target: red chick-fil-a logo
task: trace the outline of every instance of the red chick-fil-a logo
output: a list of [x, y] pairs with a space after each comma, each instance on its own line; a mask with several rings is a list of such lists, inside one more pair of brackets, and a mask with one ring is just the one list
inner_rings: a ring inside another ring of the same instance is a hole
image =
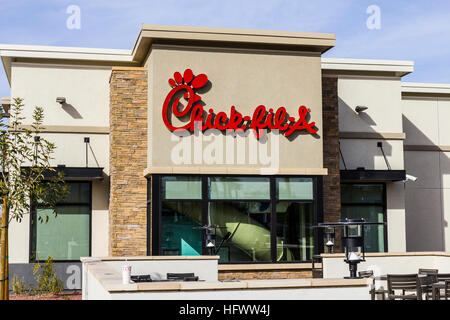
[[[216, 114], [211, 107], [204, 118], [204, 107], [198, 103], [202, 98], [195, 91], [205, 86], [208, 81], [208, 77], [204, 74], [194, 75], [191, 69], [186, 69], [183, 75], [178, 72], [174, 72], [174, 78], [169, 79], [169, 84], [173, 87], [166, 97], [163, 105], [162, 112], [163, 120], [166, 126], [170, 131], [183, 130], [194, 132], [196, 123], [201, 123], [201, 130], [204, 131], [210, 129], [243, 131], [249, 128], [252, 129], [257, 138], [260, 138], [264, 129], [269, 130], [277, 129], [288, 137], [297, 130], [306, 130], [313, 134], [317, 133], [318, 129], [315, 126], [315, 122], [308, 123], [306, 117], [311, 110], [302, 105], [298, 109], [298, 120], [294, 117], [290, 117], [284, 107], [279, 107], [275, 112], [271, 107], [268, 111], [264, 105], [259, 105], [254, 111], [252, 116], [244, 116], [236, 110], [236, 106], [232, 106], [228, 115], [224, 111]], [[169, 111], [179, 118], [190, 115], [190, 121], [183, 126], [175, 127], [169, 119]], [[180, 98], [176, 98], [176, 96], [183, 92], [188, 105], [179, 111], [179, 102]]]

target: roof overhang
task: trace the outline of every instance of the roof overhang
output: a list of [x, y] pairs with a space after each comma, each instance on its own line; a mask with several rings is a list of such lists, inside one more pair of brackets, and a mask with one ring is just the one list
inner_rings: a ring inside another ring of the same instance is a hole
[[445, 97], [450, 97], [450, 84], [421, 83], [402, 82], [402, 96], [406, 97], [408, 96], [412, 97], [417, 96], [427, 96], [438, 97], [440, 96]]
[[[67, 181], [76, 180], [81, 180], [85, 181], [96, 180], [102, 180], [104, 177], [103, 172], [103, 168], [78, 167], [69, 167], [59, 166], [57, 167], [53, 167], [54, 171], [52, 170], [48, 170], [44, 172], [44, 178], [47, 179], [55, 178], [59, 172], [62, 172], [64, 176], [64, 180], [69, 180]], [[26, 170], [30, 167], [21, 167]]]
[[144, 24], [141, 29], [132, 53], [134, 61], [142, 61], [147, 55], [152, 44], [168, 44], [191, 45], [221, 47], [244, 48], [269, 49], [303, 51], [309, 51], [323, 53], [335, 46], [335, 34], [275, 31], [256, 30], [244, 29], [216, 28], [154, 25]]
[[9, 83], [11, 83], [11, 63], [18, 61], [37, 61], [41, 62], [68, 63], [88, 64], [101, 65], [108, 65], [112, 66], [119, 65], [135, 65], [131, 54], [131, 50], [105, 49], [70, 47], [37, 46], [31, 45], [20, 45], [0, 44], [0, 55], [4, 69], [6, 73]]
[[316, 52], [320, 54], [335, 46], [335, 34], [256, 30], [169, 26], [143, 24], [132, 50], [100, 49], [92, 48], [15, 45], [0, 44], [0, 55], [9, 83], [11, 78], [11, 63], [17, 61], [33, 62], [74, 63], [72, 62], [116, 66], [140, 66], [145, 61], [152, 44], [169, 44], [211, 46], [217, 47], [250, 48], [285, 50]]
[[406, 170], [341, 170], [340, 175], [341, 181], [346, 182], [383, 182], [406, 181]]
[[410, 61], [382, 60], [354, 59], [334, 58], [322, 58], [322, 69], [324, 73], [343, 75], [378, 75], [385, 76], [402, 77], [414, 71], [414, 62]]

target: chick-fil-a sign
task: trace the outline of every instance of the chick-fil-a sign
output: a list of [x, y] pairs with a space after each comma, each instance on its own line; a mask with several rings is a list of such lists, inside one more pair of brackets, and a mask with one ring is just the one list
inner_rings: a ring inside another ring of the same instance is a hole
[[[174, 78], [169, 79], [169, 84], [173, 87], [166, 97], [163, 105], [162, 112], [163, 120], [166, 126], [170, 131], [181, 130], [187, 130], [194, 133], [195, 124], [201, 122], [201, 130], [204, 131], [210, 129], [243, 131], [249, 128], [252, 129], [257, 138], [260, 138], [264, 129], [269, 130], [277, 129], [287, 137], [299, 130], [306, 130], [314, 135], [318, 130], [315, 126], [315, 122], [308, 123], [307, 116], [310, 111], [307, 107], [302, 105], [298, 109], [298, 118], [289, 116], [285, 108], [280, 106], [275, 112], [271, 107], [267, 110], [264, 105], [258, 105], [251, 116], [243, 115], [237, 111], [235, 106], [231, 106], [229, 114], [222, 112], [215, 114], [214, 110], [210, 108], [204, 117], [205, 110], [203, 106], [197, 103], [202, 99], [195, 91], [205, 86], [208, 81], [208, 77], [204, 74], [194, 75], [191, 69], [186, 69], [183, 75], [178, 72], [174, 72]], [[190, 121], [184, 125], [177, 127], [172, 124], [170, 120], [170, 112], [178, 118], [185, 117], [190, 115]], [[184, 98], [187, 99], [187, 105], [181, 110], [179, 110], [179, 102], [180, 98], [175, 98], [184, 92]]]

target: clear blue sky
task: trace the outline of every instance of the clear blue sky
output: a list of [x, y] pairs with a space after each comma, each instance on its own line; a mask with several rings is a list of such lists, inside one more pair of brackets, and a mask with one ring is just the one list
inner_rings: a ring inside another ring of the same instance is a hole
[[[336, 47], [324, 55], [328, 57], [411, 60], [415, 61], [415, 73], [406, 77], [405, 81], [423, 82], [450, 83], [450, 0], [416, 0], [412, 1], [400, 0], [307, 0], [169, 0], [70, 0], [0, 0], [0, 43], [127, 49], [131, 49], [142, 23], [173, 25], [241, 28], [295, 31], [336, 33]], [[371, 30], [367, 28], [366, 22], [370, 15], [365, 12], [370, 5], [377, 5], [381, 11], [381, 29]], [[81, 29], [68, 29], [65, 24], [70, 14], [65, 12], [70, 5], [77, 5], [81, 10]], [[10, 96], [9, 86], [2, 68], [0, 74], [0, 96]]]

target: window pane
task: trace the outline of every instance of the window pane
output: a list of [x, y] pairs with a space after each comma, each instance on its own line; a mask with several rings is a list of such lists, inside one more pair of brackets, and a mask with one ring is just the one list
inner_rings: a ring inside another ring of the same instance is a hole
[[270, 242], [270, 202], [210, 202], [208, 215], [209, 219], [208, 224], [223, 227], [217, 229], [216, 247], [220, 256], [220, 262], [238, 262], [261, 261], [271, 261]]
[[276, 207], [277, 223], [277, 261], [303, 261], [312, 259], [314, 240], [313, 226], [314, 222], [313, 217], [313, 204], [309, 203], [300, 203], [284, 201], [278, 203]]
[[[359, 219], [364, 218], [368, 222], [384, 222], [384, 211], [382, 206], [374, 206], [368, 205], [364, 206], [354, 205], [342, 205], [342, 219], [348, 218]], [[384, 241], [384, 225], [370, 225], [364, 227], [364, 238], [365, 248], [366, 252], [385, 252]]]
[[383, 203], [383, 184], [341, 184], [341, 199], [342, 203]]
[[90, 183], [88, 182], [66, 182], [66, 186], [67, 185], [69, 189], [69, 193], [67, 197], [64, 202], [65, 203], [90, 203]]
[[193, 177], [171, 176], [162, 177], [162, 191], [163, 199], [201, 199], [202, 195], [201, 178], [199, 177]]
[[161, 255], [202, 255], [202, 229], [196, 228], [201, 226], [201, 219], [202, 215], [201, 210], [201, 202], [162, 201], [162, 206], [161, 227], [162, 225], [161, 236]]
[[37, 209], [37, 215], [42, 216], [44, 220], [46, 215], [50, 216], [47, 223], [41, 223], [36, 219], [34, 223], [36, 223], [36, 260], [45, 260], [50, 256], [57, 260], [78, 260], [83, 256], [89, 256], [89, 232], [90, 210], [90, 206], [60, 206], [58, 209], [58, 216], [54, 216], [51, 209]]
[[312, 178], [279, 178], [276, 180], [276, 184], [278, 199], [283, 200], [313, 200], [313, 182]]
[[240, 199], [244, 200], [249, 199], [257, 200], [262, 199], [270, 200], [270, 178], [250, 177], [215, 177], [213, 178], [209, 178], [209, 193], [210, 199]]

